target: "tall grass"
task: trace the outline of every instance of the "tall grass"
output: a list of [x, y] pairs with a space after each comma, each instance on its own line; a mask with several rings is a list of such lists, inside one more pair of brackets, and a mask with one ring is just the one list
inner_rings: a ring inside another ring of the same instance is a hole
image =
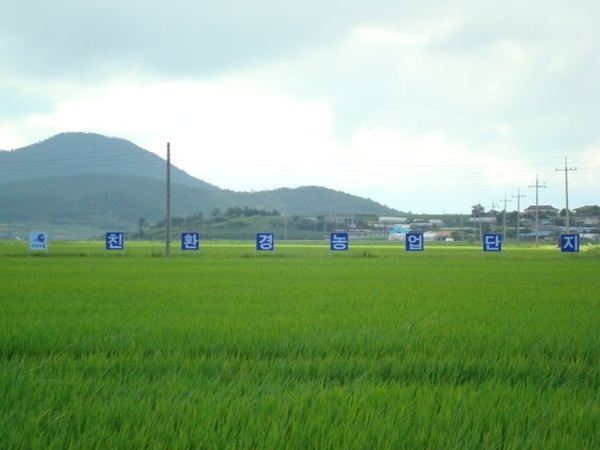
[[290, 247], [272, 257], [243, 258], [254, 253], [246, 247], [214, 246], [196, 258], [100, 257], [0, 258], [2, 288], [0, 292], [0, 447], [7, 448], [596, 448], [600, 447], [600, 306], [597, 258], [515, 251], [500, 258], [482, 258], [477, 250], [441, 251], [405, 257], [395, 249], [367, 247], [373, 257], [363, 258], [360, 251], [330, 257], [319, 248]]

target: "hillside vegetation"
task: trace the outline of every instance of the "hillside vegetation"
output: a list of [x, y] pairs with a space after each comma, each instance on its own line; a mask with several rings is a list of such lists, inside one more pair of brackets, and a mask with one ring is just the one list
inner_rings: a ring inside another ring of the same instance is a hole
[[[166, 216], [166, 162], [161, 158], [123, 139], [107, 137], [90, 133], [63, 133], [36, 144], [12, 151], [0, 151], [0, 222], [71, 223], [86, 224], [93, 220], [99, 226], [117, 224], [130, 228], [135, 226], [141, 217], [152, 223]], [[311, 215], [341, 213], [352, 214], [392, 214], [398, 212], [372, 200], [317, 186], [286, 188], [256, 192], [239, 192], [223, 189], [195, 178], [178, 168], [171, 167], [171, 196], [172, 214], [178, 216], [201, 214], [208, 218], [215, 207], [223, 211], [231, 207], [245, 207], [263, 210], [277, 210], [286, 215]]]

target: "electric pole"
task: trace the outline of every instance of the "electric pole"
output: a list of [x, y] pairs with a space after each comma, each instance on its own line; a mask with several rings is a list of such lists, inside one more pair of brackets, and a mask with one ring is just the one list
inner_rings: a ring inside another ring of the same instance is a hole
[[[511, 202], [513, 200], [509, 200], [507, 199], [507, 195], [505, 192], [504, 202], [503, 221], [503, 241], [506, 241], [506, 216], [507, 206], [507, 202]], [[501, 199], [498, 201], [502, 201]]]
[[491, 227], [491, 232], [494, 233], [495, 215], [495, 206], [494, 201], [492, 201], [491, 210], [492, 216], [492, 220], [490, 221]]
[[167, 143], [167, 157], [166, 164], [167, 162], [166, 170], [167, 168], [166, 177], [166, 225], [165, 248], [165, 256], [168, 257], [170, 256], [171, 227], [171, 219], [170, 190], [170, 143]]
[[535, 226], [535, 231], [536, 235], [535, 237], [536, 243], [536, 247], [540, 246], [539, 245], [539, 200], [538, 202], [539, 197], [538, 192], [539, 194], [539, 188], [546, 188], [545, 183], [544, 185], [540, 185], [538, 180], [538, 176], [536, 173], [536, 184], [534, 185], [530, 185], [529, 188], [535, 187], [536, 189], [536, 203]]
[[[568, 171], [577, 171], [577, 168], [567, 168], [567, 157], [565, 157], [565, 165], [564, 170], [565, 176], [565, 189], [566, 205], [565, 212], [566, 210], [565, 223], [565, 233], [569, 233], [570, 223], [569, 203], [568, 200]], [[562, 171], [563, 169], [558, 169], [557, 167], [556, 171]]]
[[517, 196], [512, 196], [513, 198], [517, 197], [517, 245], [520, 246], [520, 199], [526, 197], [526, 195], [521, 195], [520, 192], [520, 188], [518, 188], [518, 192]]

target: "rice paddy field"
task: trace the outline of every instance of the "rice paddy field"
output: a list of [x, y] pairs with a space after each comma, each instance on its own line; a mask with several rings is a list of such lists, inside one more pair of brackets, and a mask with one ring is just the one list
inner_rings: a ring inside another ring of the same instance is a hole
[[125, 254], [105, 254], [98, 244], [52, 244], [50, 253], [27, 256], [26, 246], [0, 242], [0, 448], [104, 449], [108, 448], [299, 449], [600, 449], [600, 253], [593, 251], [562, 255], [554, 248], [506, 248], [502, 254], [484, 254], [477, 247], [434, 247], [418, 254], [405, 254], [402, 248], [383, 245], [353, 246], [349, 253], [330, 255], [326, 245], [282, 245], [275, 254], [255, 254], [253, 244], [204, 245], [199, 253], [157, 257], [162, 250], [147, 243], [128, 246]]

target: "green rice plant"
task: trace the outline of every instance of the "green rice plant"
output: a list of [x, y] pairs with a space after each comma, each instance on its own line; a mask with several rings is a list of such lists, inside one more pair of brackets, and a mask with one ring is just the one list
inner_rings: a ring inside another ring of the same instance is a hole
[[600, 447], [600, 307], [597, 257], [562, 257], [550, 249], [508, 251], [500, 258], [483, 258], [479, 249], [435, 249], [420, 256], [403, 254], [398, 247], [368, 245], [375, 258], [329, 256], [323, 245], [285, 245], [272, 257], [242, 257], [253, 251], [250, 243], [204, 246], [197, 257], [150, 258], [149, 246], [140, 244], [138, 253], [119, 257], [90, 252], [90, 257], [67, 257], [83, 250], [76, 244], [66, 245], [58, 257], [0, 257], [2, 284], [0, 295], [0, 448], [585, 448]]

